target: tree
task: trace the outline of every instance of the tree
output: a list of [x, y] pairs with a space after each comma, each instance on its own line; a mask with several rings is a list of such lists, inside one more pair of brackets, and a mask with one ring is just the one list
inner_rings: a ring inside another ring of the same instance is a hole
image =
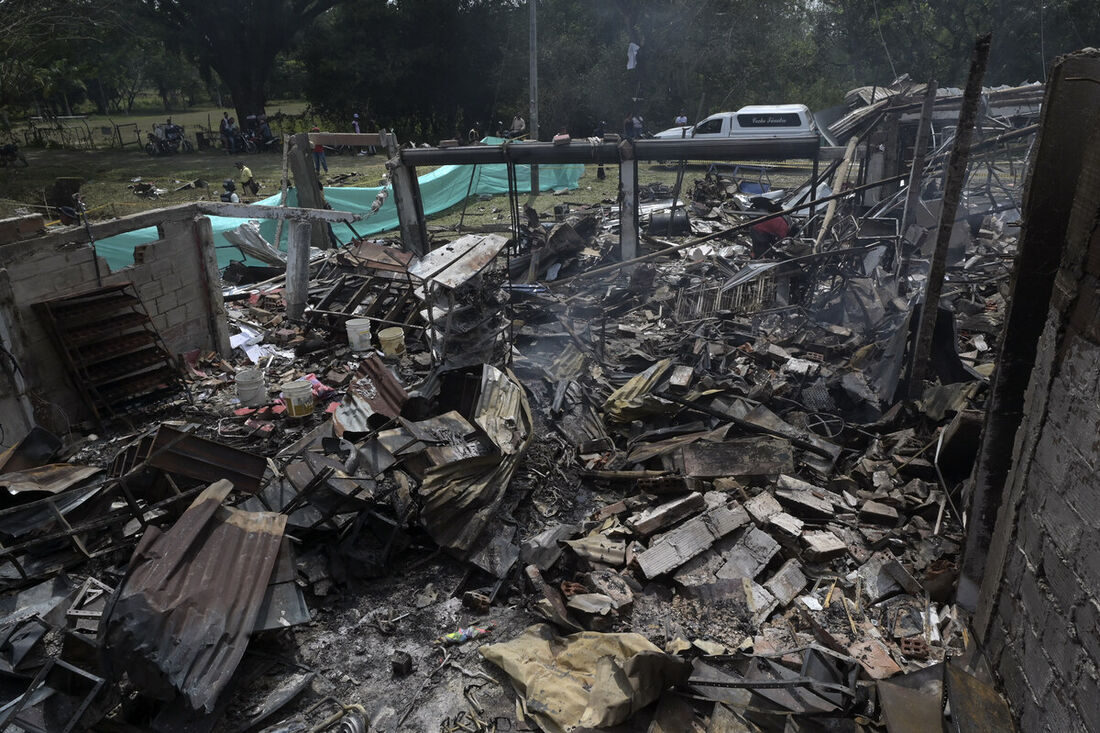
[[0, 0], [0, 58], [5, 59], [0, 65], [0, 111], [6, 114], [36, 107], [56, 113], [67, 113], [85, 94], [84, 74], [95, 60], [95, 54], [89, 53], [108, 31], [122, 24], [121, 0]]
[[220, 2], [205, 0], [139, 0], [169, 33], [167, 41], [192, 52], [202, 69], [215, 71], [231, 92], [238, 119], [263, 111], [267, 100], [265, 87], [274, 67], [277, 55], [289, 47], [297, 34], [311, 24], [316, 18], [344, 0], [224, 0]]

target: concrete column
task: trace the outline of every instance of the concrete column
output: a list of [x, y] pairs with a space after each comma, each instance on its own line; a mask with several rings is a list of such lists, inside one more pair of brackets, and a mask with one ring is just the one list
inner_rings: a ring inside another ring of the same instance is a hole
[[421, 197], [415, 167], [404, 164], [399, 156], [388, 163], [392, 187], [400, 225], [401, 236], [405, 250], [421, 256], [428, 252], [428, 238]]
[[284, 295], [286, 302], [287, 316], [292, 319], [298, 319], [302, 317], [307, 299], [309, 286], [309, 252], [313, 226], [308, 220], [291, 220], [289, 227], [288, 252], [286, 276], [286, 284]]
[[620, 237], [621, 259], [625, 261], [635, 258], [638, 254], [639, 236], [638, 203], [638, 172], [637, 161], [634, 156], [633, 144], [629, 141], [623, 141], [620, 145], [620, 164], [619, 168], [620, 184]]

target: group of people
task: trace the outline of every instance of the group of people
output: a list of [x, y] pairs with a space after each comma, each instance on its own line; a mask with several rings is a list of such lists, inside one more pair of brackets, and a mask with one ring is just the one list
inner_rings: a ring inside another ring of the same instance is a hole
[[[224, 150], [228, 156], [237, 153], [239, 148], [243, 147], [241, 139], [243, 132], [237, 124], [236, 119], [229, 116], [227, 112], [223, 112], [223, 117], [220, 123], [219, 130]], [[248, 121], [248, 131], [254, 131], [257, 144], [265, 146], [269, 145], [274, 139], [266, 114], [249, 115]]]

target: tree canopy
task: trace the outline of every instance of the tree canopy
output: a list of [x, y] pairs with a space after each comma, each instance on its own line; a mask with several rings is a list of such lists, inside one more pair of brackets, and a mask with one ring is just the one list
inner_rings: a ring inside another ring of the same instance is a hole
[[[462, 135], [475, 124], [484, 133], [528, 110], [528, 2], [524, 0], [195, 0], [0, 0], [0, 113], [63, 112], [85, 105], [103, 111], [128, 109], [138, 92], [156, 92], [166, 109], [211, 99], [210, 92], [226, 89], [239, 117], [263, 111], [270, 94], [302, 93], [318, 112], [343, 126], [354, 112], [409, 139], [429, 140]], [[887, 84], [906, 72], [916, 81], [935, 79], [943, 86], [962, 86], [973, 38], [988, 29], [995, 33], [987, 84], [1014, 84], [1043, 79], [1054, 57], [1077, 48], [1100, 45], [1100, 3], [1090, 0], [765, 0], [529, 0], [538, 3], [540, 133], [545, 138], [564, 127], [575, 135], [587, 135], [600, 120], [616, 131], [627, 114], [641, 114], [651, 129], [667, 127], [681, 110], [690, 118], [753, 103], [803, 102], [815, 108], [838, 104], [845, 90], [868, 84]], [[638, 44], [637, 68], [627, 69], [627, 45]]]

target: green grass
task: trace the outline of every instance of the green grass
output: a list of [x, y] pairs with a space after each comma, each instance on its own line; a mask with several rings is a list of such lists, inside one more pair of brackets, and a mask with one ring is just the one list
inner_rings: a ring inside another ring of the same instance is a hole
[[[200, 200], [218, 200], [223, 179], [237, 177], [234, 160], [243, 160], [263, 186], [258, 197], [244, 197], [245, 202], [266, 197], [278, 192], [281, 173], [281, 155], [272, 153], [230, 156], [219, 150], [208, 150], [185, 154], [151, 157], [141, 150], [131, 147], [124, 150], [115, 149], [88, 151], [27, 149], [23, 151], [31, 167], [0, 167], [0, 217], [12, 216], [22, 210], [32, 213], [44, 212], [43, 190], [59, 177], [74, 176], [85, 179], [81, 190], [92, 218], [106, 218], [126, 215], [149, 209]], [[384, 172], [384, 157], [328, 156], [329, 174], [321, 178], [326, 181], [339, 174], [356, 173], [345, 185], [376, 186]], [[137, 177], [169, 192], [156, 199], [138, 197], [129, 188]], [[179, 185], [200, 178], [210, 183], [210, 189], [191, 189], [173, 192]]]
[[[258, 197], [244, 197], [246, 202], [278, 193], [281, 168], [281, 155], [275, 153], [229, 156], [217, 149], [177, 155], [152, 157], [134, 146], [123, 149], [77, 150], [23, 148], [31, 167], [0, 168], [0, 218], [23, 213], [44, 212], [43, 192], [56, 178], [74, 176], [85, 179], [81, 191], [93, 219], [122, 216], [148, 209], [201, 200], [218, 200], [223, 179], [236, 177], [235, 159], [243, 159], [263, 186]], [[606, 179], [598, 180], [595, 165], [588, 165], [579, 182], [579, 189], [557, 196], [545, 191], [535, 198], [521, 191], [522, 202], [542, 213], [551, 212], [556, 204], [567, 203], [578, 205], [616, 201], [618, 184], [617, 166], [606, 165]], [[355, 174], [337, 186], [377, 186], [385, 172], [383, 156], [328, 156], [329, 173], [321, 179], [329, 186], [334, 178], [343, 174]], [[487, 202], [472, 198], [466, 204], [465, 226], [510, 224], [507, 195], [497, 195]], [[639, 173], [642, 185], [657, 181], [673, 187], [676, 177], [675, 165], [643, 164]], [[432, 226], [455, 227], [462, 214], [462, 203], [429, 218]], [[168, 192], [155, 199], [139, 197], [129, 188], [136, 177]], [[695, 180], [703, 178], [707, 168], [703, 165], [689, 165], [685, 171], [682, 196], [687, 197]], [[801, 171], [774, 172], [771, 177], [774, 186], [801, 183], [808, 174]], [[205, 118], [206, 111], [195, 111], [172, 117], [190, 130], [189, 119]], [[200, 178], [210, 183], [210, 188], [173, 191], [182, 184]], [[162, 119], [156, 116], [143, 116], [146, 125]], [[422, 175], [430, 171], [430, 167], [417, 170]]]

